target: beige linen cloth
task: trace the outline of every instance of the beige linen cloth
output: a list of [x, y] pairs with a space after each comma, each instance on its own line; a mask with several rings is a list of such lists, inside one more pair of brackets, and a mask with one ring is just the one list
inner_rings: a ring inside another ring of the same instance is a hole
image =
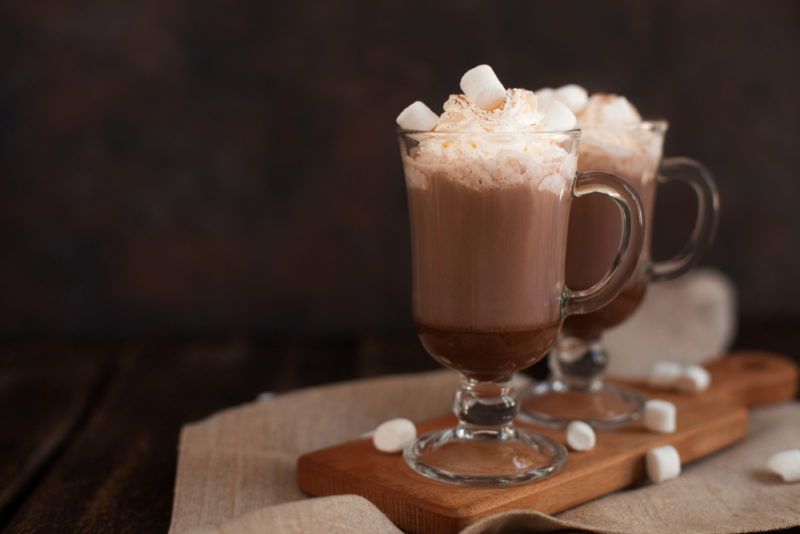
[[[222, 411], [202, 421], [185, 426], [181, 434], [171, 533], [301, 533], [308, 532], [387, 533], [400, 531], [372, 504], [357, 495], [307, 498], [296, 487], [295, 464], [300, 454], [358, 437], [386, 419], [401, 416], [419, 420], [446, 414], [456, 385], [456, 376], [448, 370], [422, 374], [394, 376], [332, 385], [289, 393]], [[484, 519], [466, 529], [464, 533], [543, 532], [565, 529], [605, 532], [668, 533], [681, 532], [714, 533], [777, 529], [800, 525], [800, 483], [786, 484], [765, 469], [765, 461], [771, 453], [800, 446], [800, 403], [789, 403], [753, 410], [747, 439], [731, 448], [685, 467], [680, 478], [656, 485], [645, 484], [581, 505], [554, 517], [531, 510], [508, 512]]]

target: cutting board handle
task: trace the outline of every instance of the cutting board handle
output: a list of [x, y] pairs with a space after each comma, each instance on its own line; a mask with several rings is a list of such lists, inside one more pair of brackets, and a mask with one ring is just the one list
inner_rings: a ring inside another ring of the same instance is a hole
[[760, 351], [743, 351], [734, 353], [706, 365], [712, 377], [712, 384], [708, 394], [718, 397], [722, 400], [746, 407], [784, 402], [797, 396], [799, 371], [798, 364], [786, 356]]

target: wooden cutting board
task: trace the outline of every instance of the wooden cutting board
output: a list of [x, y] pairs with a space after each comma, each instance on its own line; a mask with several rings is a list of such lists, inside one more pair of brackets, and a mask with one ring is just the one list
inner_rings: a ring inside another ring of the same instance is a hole
[[[697, 394], [681, 394], [649, 389], [639, 384], [626, 384], [636, 387], [648, 398], [661, 398], [675, 403], [678, 412], [677, 429], [674, 434], [665, 435], [648, 432], [638, 423], [623, 429], [599, 431], [596, 448], [587, 452], [571, 452], [563, 470], [550, 478], [525, 485], [501, 488], [478, 488], [457, 486], [438, 482], [419, 475], [406, 466], [400, 454], [388, 455], [375, 450], [370, 439], [360, 439], [303, 455], [298, 462], [298, 484], [302, 491], [313, 496], [356, 494], [365, 497], [379, 508], [400, 528], [409, 532], [432, 533], [456, 532], [483, 517], [514, 509], [532, 509], [552, 514], [626, 487], [644, 478], [644, 456], [649, 449], [670, 443], [676, 448], [685, 464], [731, 445], [744, 437], [747, 430], [747, 407], [780, 402], [795, 397], [798, 383], [798, 366], [786, 357], [761, 352], [739, 352], [706, 365], [712, 376], [712, 386], [705, 392]], [[454, 416], [418, 423], [419, 433], [423, 433], [455, 424]], [[563, 443], [564, 438], [562, 430], [537, 428], [543, 433]]]

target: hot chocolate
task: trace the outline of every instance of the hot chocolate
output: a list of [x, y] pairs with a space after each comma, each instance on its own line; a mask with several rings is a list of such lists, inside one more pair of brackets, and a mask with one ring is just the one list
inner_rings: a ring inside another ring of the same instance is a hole
[[[469, 70], [460, 81], [464, 94], [450, 96], [440, 117], [421, 102], [414, 102], [398, 115], [400, 145], [406, 180], [411, 228], [414, 322], [423, 345], [439, 362], [461, 372], [461, 383], [452, 405], [459, 424], [421, 437], [404, 451], [405, 462], [419, 473], [440, 481], [486, 486], [516, 484], [548, 476], [559, 469], [567, 456], [564, 448], [543, 435], [513, 425], [520, 405], [511, 379], [513, 373], [540, 359], [556, 340], [565, 314], [590, 312], [607, 304], [617, 294], [633, 271], [641, 248], [641, 208], [634, 192], [617, 177], [599, 172], [576, 174], [578, 133], [574, 130], [575, 116], [563, 102], [540, 104], [532, 91], [504, 88], [490, 67], [482, 65]], [[616, 202], [626, 223], [614, 273], [588, 292], [569, 291], [564, 280], [568, 220], [572, 197], [600, 193]]]
[[[628, 424], [639, 416], [645, 403], [643, 397], [635, 391], [605, 383], [601, 377], [608, 358], [600, 340], [604, 331], [625, 321], [637, 310], [645, 294], [647, 285], [654, 280], [659, 264], [653, 264], [650, 257], [651, 226], [659, 167], [663, 170], [661, 158], [666, 121], [643, 121], [637, 110], [624, 97], [608, 94], [594, 94], [590, 98], [582, 88], [573, 85], [554, 90], [548, 89], [536, 93], [542, 98], [551, 98], [566, 103], [576, 115], [582, 136], [579, 152], [579, 169], [601, 169], [619, 176], [638, 193], [642, 204], [645, 226], [644, 242], [634, 273], [618, 295], [604, 307], [584, 315], [572, 315], [566, 319], [560, 336], [550, 355], [551, 377], [531, 389], [525, 403], [524, 414], [540, 423], [564, 426], [576, 418], [597, 427], [614, 427]], [[595, 197], [588, 196], [574, 200], [570, 215], [566, 267], [566, 284], [573, 290], [588, 289], [613, 266], [619, 241], [620, 219], [613, 206]], [[703, 205], [713, 198], [713, 187], [703, 174], [692, 181]], [[660, 270], [672, 275], [688, 267], [692, 258], [696, 257], [694, 248], [674, 264], [680, 267], [676, 271], [670, 262]], [[693, 237], [693, 243], [700, 245], [709, 241]], [[700, 230], [697, 236], [709, 237]], [[697, 165], [691, 165], [694, 170], [702, 168]]]
[[[622, 97], [595, 93], [577, 115], [583, 134], [579, 154], [579, 170], [599, 169], [614, 173], [623, 179], [636, 190], [640, 197], [645, 216], [645, 239], [637, 270], [618, 297], [604, 308], [589, 314], [572, 316], [564, 323], [564, 332], [571, 335], [596, 336], [606, 329], [623, 322], [637, 309], [645, 293], [647, 284], [646, 270], [650, 260], [650, 235], [656, 185], [655, 177], [661, 157], [664, 129], [660, 123], [643, 123], [637, 111]], [[586, 289], [603, 276], [611, 266], [618, 248], [621, 225], [618, 210], [604, 199], [590, 196], [574, 200], [570, 216], [566, 270], [566, 283], [572, 289]]]
[[[561, 323], [561, 310], [570, 190], [577, 162], [569, 153], [575, 140], [568, 134], [544, 134], [508, 133], [470, 135], [468, 125], [483, 122], [482, 129], [491, 124], [488, 113], [477, 111], [461, 96], [453, 96], [445, 105], [445, 112], [434, 133], [416, 134], [420, 144], [411, 148], [405, 158], [411, 228], [414, 320], [422, 343], [429, 352], [442, 363], [480, 380], [489, 380], [525, 368], [544, 355], [555, 340]], [[506, 121], [504, 131], [512, 124], [511, 112], [536, 116], [535, 100], [528, 91], [509, 90], [508, 103], [497, 115], [496, 122]]]
[[[412, 187], [408, 189], [411, 224], [414, 288], [412, 297], [415, 322], [423, 344], [430, 353], [444, 364], [481, 379], [486, 379], [487, 374], [508, 374], [530, 365], [545, 353], [555, 340], [560, 324], [560, 292], [564, 285], [563, 263], [569, 207], [554, 192], [538, 190], [532, 183], [493, 186], [475, 190], [444, 175], [434, 175], [425, 187]], [[547, 253], [547, 249], [558, 249], [561, 253]], [[553, 261], [551, 254], [558, 256], [559, 261]]]

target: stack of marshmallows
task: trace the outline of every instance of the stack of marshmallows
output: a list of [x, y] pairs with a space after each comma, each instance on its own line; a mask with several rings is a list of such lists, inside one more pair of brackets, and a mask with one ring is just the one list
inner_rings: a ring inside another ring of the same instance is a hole
[[[556, 89], [542, 88], [532, 93], [521, 89], [506, 89], [489, 65], [481, 65], [467, 71], [462, 78], [460, 84], [464, 96], [469, 103], [486, 112], [493, 112], [500, 114], [509, 107], [510, 101], [522, 94], [526, 98], [534, 97], [533, 111], [529, 116], [528, 124], [542, 131], [561, 131], [573, 129], [580, 123], [622, 124], [640, 122], [642, 118], [634, 106], [623, 96], [604, 94], [595, 94], [590, 97], [584, 88], [574, 84], [569, 84]], [[401, 129], [409, 131], [435, 131], [449, 126], [442, 123], [442, 118], [421, 101], [415, 101], [399, 114], [396, 121]]]
[[[596, 123], [628, 123], [641, 121], [641, 116], [625, 97], [614, 95], [600, 94], [589, 96], [585, 89], [574, 84], [566, 85], [557, 89], [545, 88], [533, 93], [518, 89], [506, 89], [489, 65], [480, 65], [466, 72], [459, 83], [464, 97], [452, 97], [445, 106], [462, 98], [486, 113], [487, 118], [495, 115], [499, 117], [520, 98], [526, 99], [528, 126], [540, 131], [563, 131], [573, 129], [579, 122]], [[701, 365], [685, 366], [677, 362], [661, 361], [654, 365], [648, 379], [648, 385], [653, 388], [670, 390], [685, 394], [701, 392], [710, 387], [711, 377]], [[375, 448], [386, 453], [398, 453], [413, 443], [417, 435], [415, 424], [407, 419], [397, 418], [381, 424], [371, 435]], [[452, 129], [453, 125], [438, 115], [422, 102], [416, 100], [399, 114], [396, 121], [400, 128], [407, 131], [432, 131]], [[677, 451], [671, 444], [648, 450], [645, 460], [648, 476], [654, 483], [677, 477], [681, 470], [681, 460]], [[653, 399], [645, 402], [643, 424], [648, 431], [669, 434], [676, 431], [677, 410], [673, 403], [665, 400]], [[788, 482], [800, 480], [800, 450], [790, 450], [775, 454], [767, 462], [767, 467]], [[597, 440], [593, 428], [583, 421], [573, 421], [566, 428], [565, 437], [567, 443], [573, 451], [588, 451], [594, 448]]]
[[[553, 93], [557, 98], [538, 94], [519, 89], [506, 89], [488, 65], [480, 65], [468, 71], [461, 79], [460, 86], [468, 102], [486, 112], [494, 112], [499, 115], [510, 106], [510, 102], [520, 98], [525, 99], [529, 112], [528, 124], [542, 131], [561, 131], [573, 129], [577, 123], [574, 111], [586, 105], [586, 91], [578, 86], [566, 86]], [[406, 107], [398, 116], [396, 122], [401, 129], [409, 131], [431, 131], [441, 127], [448, 127], [440, 123], [441, 117], [419, 100]]]

